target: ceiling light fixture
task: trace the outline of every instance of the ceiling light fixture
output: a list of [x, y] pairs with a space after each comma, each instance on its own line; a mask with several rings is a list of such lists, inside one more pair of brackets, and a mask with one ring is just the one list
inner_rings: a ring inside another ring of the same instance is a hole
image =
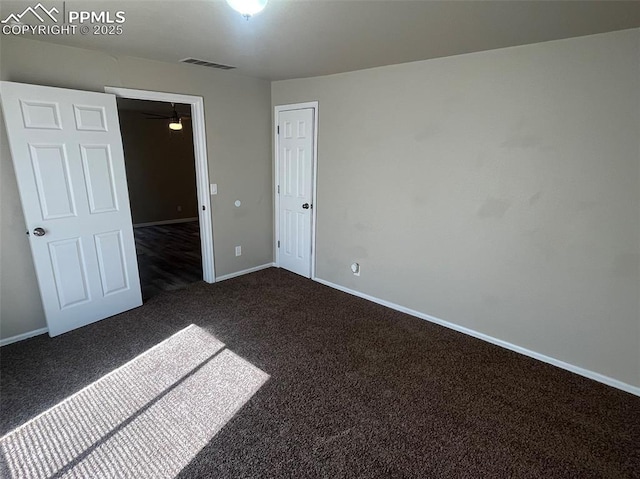
[[169, 119], [169, 123], [168, 125], [171, 130], [178, 131], [183, 129], [182, 120], [181, 116], [178, 113], [175, 106], [175, 103], [171, 103], [172, 109], [173, 107], [173, 112], [170, 118]]
[[169, 128], [172, 130], [179, 131], [177, 130], [182, 130], [183, 126], [182, 123], [181, 118], [177, 117], [179, 118], [174, 118], [170, 120], [169, 124]]
[[248, 20], [252, 16], [258, 13], [264, 9], [266, 5], [268, 0], [225, 0], [233, 9], [237, 11]]

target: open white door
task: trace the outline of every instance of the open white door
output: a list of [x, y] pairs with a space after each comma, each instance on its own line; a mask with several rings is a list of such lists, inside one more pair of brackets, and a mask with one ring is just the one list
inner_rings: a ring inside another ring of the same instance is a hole
[[54, 336], [141, 305], [142, 301], [116, 102], [113, 95], [7, 82], [0, 82], [0, 94], [9, 141], [39, 286], [50, 336]]

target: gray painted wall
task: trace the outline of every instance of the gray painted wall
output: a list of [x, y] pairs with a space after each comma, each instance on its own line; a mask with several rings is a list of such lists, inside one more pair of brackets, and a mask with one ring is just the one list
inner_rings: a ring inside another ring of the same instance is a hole
[[[204, 97], [210, 181], [218, 183], [218, 195], [212, 197], [216, 272], [218, 276], [273, 262], [272, 192], [270, 147], [271, 143], [270, 84], [266, 81], [194, 66], [164, 63], [128, 57], [117, 57], [104, 53], [23, 39], [4, 37], [0, 46], [1, 64], [0, 79], [4, 80], [102, 92], [105, 86], [113, 86], [198, 95]], [[7, 338], [45, 326], [32, 260], [25, 234], [25, 227], [3, 123], [0, 127], [2, 143], [0, 150], [0, 317], [0, 338]], [[242, 245], [242, 256], [234, 257], [234, 245]], [[239, 209], [234, 206], [235, 199], [241, 199], [242, 205]]]
[[[317, 277], [421, 312], [640, 387], [640, 29], [612, 33], [425, 61], [324, 77], [273, 82], [272, 105], [319, 100], [319, 128], [317, 228]], [[348, 266], [354, 261], [362, 263], [361, 277], [353, 277]]]
[[183, 130], [175, 132], [169, 129], [167, 121], [151, 119], [141, 111], [119, 110], [119, 117], [122, 136], [133, 224], [198, 217], [198, 211], [194, 149], [191, 121], [186, 118], [183, 122]]

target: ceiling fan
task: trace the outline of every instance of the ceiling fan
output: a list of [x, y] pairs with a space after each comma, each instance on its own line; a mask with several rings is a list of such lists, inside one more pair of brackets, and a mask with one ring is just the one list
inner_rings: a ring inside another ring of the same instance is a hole
[[183, 119], [190, 119], [190, 115], [179, 114], [177, 111], [174, 103], [171, 103], [172, 112], [168, 115], [164, 114], [165, 115], [152, 112], [144, 112], [147, 117], [146, 119], [169, 120], [168, 125], [170, 129], [175, 131], [182, 130], [183, 127], [182, 122]]

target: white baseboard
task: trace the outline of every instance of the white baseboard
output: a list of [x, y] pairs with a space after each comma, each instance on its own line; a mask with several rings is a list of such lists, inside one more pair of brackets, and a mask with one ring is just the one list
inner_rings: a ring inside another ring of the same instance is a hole
[[240, 276], [258, 271], [272, 267], [276, 264], [272, 262], [273, 263], [269, 263], [254, 267], [236, 272], [225, 275], [220, 276], [215, 278], [215, 282], [219, 282]]
[[181, 223], [194, 222], [198, 221], [199, 217], [192, 217], [188, 218], [182, 218], [169, 220], [165, 220], [153, 222], [149, 222], [143, 223], [133, 224], [133, 227], [136, 228], [151, 226], [164, 225]]
[[14, 343], [20, 341], [36, 336], [47, 333], [49, 328], [43, 328], [24, 333], [11, 337], [3, 339], [0, 339], [0, 347]]
[[640, 387], [634, 386], [615, 379], [536, 352], [470, 329], [420, 312], [391, 302], [374, 297], [316, 277], [314, 280], [322, 284], [341, 291], [373, 302], [410, 315], [438, 324], [445, 327], [471, 336], [544, 362], [610, 386], [627, 392], [640, 397]]

